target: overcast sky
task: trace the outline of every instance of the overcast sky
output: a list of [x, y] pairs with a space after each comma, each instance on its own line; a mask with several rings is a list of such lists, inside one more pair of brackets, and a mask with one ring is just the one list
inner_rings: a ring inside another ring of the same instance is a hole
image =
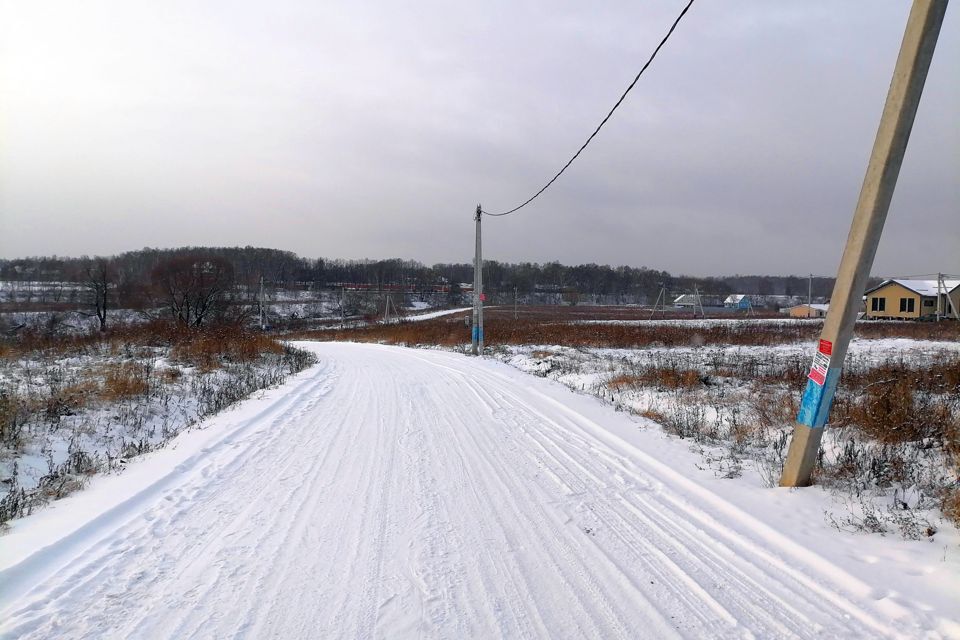
[[[685, 2], [488, 0], [482, 3], [189, 0], [0, 1], [0, 256], [108, 254], [145, 247], [257, 245], [285, 249], [310, 257], [405, 257], [430, 263], [473, 259], [473, 208], [510, 209], [541, 187], [582, 143], [639, 69]], [[749, 273], [834, 275], [838, 265], [910, 7], [909, 1], [698, 1], [613, 119], [555, 186], [517, 215], [484, 221], [485, 258], [509, 261], [628, 264], [698, 275]], [[960, 20], [955, 5], [948, 10], [873, 273], [886, 276], [960, 270]]]

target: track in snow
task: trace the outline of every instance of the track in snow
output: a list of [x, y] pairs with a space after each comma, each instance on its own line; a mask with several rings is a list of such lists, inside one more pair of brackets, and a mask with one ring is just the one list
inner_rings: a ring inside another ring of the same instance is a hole
[[823, 563], [741, 511], [609, 433], [586, 416], [564, 406], [546, 382], [453, 354], [367, 345], [326, 343], [309, 346], [322, 360], [291, 391], [114, 510], [90, 522], [86, 528], [0, 573], [0, 625], [6, 637], [139, 638], [493, 637], [526, 638], [879, 637], [910, 632], [890, 622], [902, 612], [864, 603], [865, 585]]

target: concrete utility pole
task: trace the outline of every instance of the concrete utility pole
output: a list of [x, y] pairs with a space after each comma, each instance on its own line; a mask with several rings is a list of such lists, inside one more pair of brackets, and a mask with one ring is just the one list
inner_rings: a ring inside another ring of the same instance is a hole
[[660, 288], [658, 294], [655, 304], [651, 312], [650, 319], [653, 318], [660, 304], [662, 298], [663, 301], [663, 311], [665, 316], [665, 308], [666, 304], [665, 293], [665, 284], [661, 282], [662, 283], [658, 283]]
[[938, 291], [941, 286], [945, 295], [944, 316], [949, 318], [951, 313], [953, 318], [960, 320], [960, 314], [953, 302], [953, 300], [950, 295], [950, 291], [946, 286], [943, 274], [938, 274], [939, 279], [938, 282]]
[[478, 204], [475, 213], [476, 237], [474, 267], [473, 316], [472, 339], [472, 355], [478, 355], [483, 353], [483, 323], [482, 262], [481, 227], [482, 207]]
[[830, 304], [806, 387], [780, 482], [781, 486], [808, 486], [858, 311], [896, 183], [946, 8], [948, 0], [914, 0], [878, 130], [838, 273]]
[[518, 319], [517, 304], [518, 288], [514, 286], [514, 319], [516, 320]]
[[705, 314], [702, 303], [700, 294], [698, 289], [698, 285], [695, 284], [694, 289], [694, 308], [693, 306], [694, 314], [694, 318], [696, 318], [696, 312], [697, 306], [699, 306], [702, 319], [705, 318]]
[[813, 313], [811, 305], [812, 303], [812, 282], [813, 274], [809, 274], [808, 281], [808, 299], [807, 303], [808, 309], [808, 317], [812, 317]]
[[942, 300], [941, 296], [942, 274], [938, 272], [937, 277], [937, 292], [936, 315], [936, 321], [940, 323], [941, 315], [941, 310]]

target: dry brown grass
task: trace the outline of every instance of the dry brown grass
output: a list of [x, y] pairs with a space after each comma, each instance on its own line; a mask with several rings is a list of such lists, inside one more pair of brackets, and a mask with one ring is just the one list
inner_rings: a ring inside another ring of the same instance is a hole
[[[275, 338], [233, 325], [214, 327], [186, 328], [167, 322], [156, 321], [137, 325], [115, 327], [106, 332], [94, 331], [79, 335], [48, 335], [42, 332], [26, 332], [0, 343], [0, 357], [10, 359], [26, 356], [33, 357], [58, 358], [97, 353], [120, 357], [134, 349], [158, 346], [171, 346], [173, 359], [206, 370], [217, 369], [226, 362], [250, 362], [267, 353], [283, 353], [283, 347]], [[108, 385], [116, 388], [121, 395], [133, 391], [134, 387], [124, 390], [124, 382], [112, 378]], [[116, 372], [116, 376], [136, 379], [127, 372]]]
[[620, 374], [613, 377], [607, 382], [608, 387], [618, 390], [625, 388], [654, 387], [658, 389], [691, 389], [704, 384], [704, 377], [698, 370], [687, 368], [663, 367], [650, 367], [636, 373]]
[[640, 376], [632, 374], [619, 374], [610, 378], [606, 383], [608, 387], [619, 392], [625, 389], [635, 388], [644, 386], [644, 383]]
[[174, 345], [171, 354], [172, 360], [207, 371], [218, 368], [226, 362], [252, 362], [265, 353], [282, 353], [283, 349], [281, 344], [269, 336], [233, 328], [222, 328], [211, 330], [186, 332], [180, 336]]
[[63, 357], [84, 354], [95, 348], [116, 355], [121, 353], [130, 345], [171, 345], [183, 331], [167, 322], [155, 321], [133, 325], [115, 326], [106, 332], [92, 331], [81, 334], [50, 333], [39, 329], [22, 331], [13, 336], [4, 338], [0, 343], [0, 357], [11, 358], [24, 356]]
[[955, 441], [960, 429], [957, 424], [960, 407], [960, 357], [952, 357], [936, 363], [932, 366], [892, 360], [864, 370], [845, 372], [841, 380], [841, 391], [832, 410], [832, 421], [841, 425], [854, 425], [873, 439], [884, 444], [915, 442], [931, 439], [951, 451], [960, 452], [960, 448]]
[[103, 379], [100, 397], [107, 401], [117, 401], [146, 395], [150, 389], [150, 371], [148, 367], [134, 363], [122, 363], [114, 366], [107, 367]]
[[[776, 344], [814, 338], [814, 331], [805, 326], [778, 328], [755, 325], [700, 327], [688, 327], [658, 324], [642, 325], [584, 325], [540, 322], [536, 320], [493, 318], [485, 322], [485, 341], [488, 346], [534, 344], [549, 344], [571, 347], [608, 347], [631, 348], [650, 346], [695, 346], [707, 344]], [[388, 325], [376, 325], [353, 329], [330, 331], [299, 332], [293, 336], [305, 339], [423, 344], [454, 346], [469, 342], [469, 329], [465, 327], [461, 319], [439, 319], [429, 321]]]
[[[575, 347], [633, 348], [655, 346], [748, 345], [772, 345], [814, 340], [822, 329], [819, 323], [802, 322], [725, 324], [710, 326], [638, 322], [630, 325], [574, 324], [546, 316], [528, 315], [515, 321], [510, 313], [492, 313], [485, 321], [485, 341], [488, 346], [511, 345], [542, 345], [546, 344]], [[438, 345], [452, 347], [470, 342], [470, 330], [463, 322], [464, 314], [425, 321], [383, 325], [373, 325], [345, 330], [296, 332], [290, 336], [304, 339]], [[885, 322], [881, 323], [859, 323], [856, 328], [856, 335], [869, 338], [894, 337], [941, 340], [960, 340], [960, 322], [927, 323], [905, 322]]]
[[171, 384], [179, 381], [183, 375], [183, 371], [176, 367], [162, 369], [160, 373], [162, 381], [166, 384]]
[[944, 428], [944, 447], [946, 451], [951, 458], [955, 469], [960, 473], [960, 416], [956, 416], [953, 420], [947, 423]]
[[654, 410], [648, 409], [640, 411], [636, 414], [659, 424], [665, 424], [669, 418], [665, 414]]
[[0, 442], [12, 442], [19, 446], [19, 435], [25, 411], [22, 399], [15, 393], [4, 390], [0, 390]]
[[87, 380], [74, 384], [68, 385], [58, 389], [54, 389], [45, 397], [26, 402], [24, 408], [29, 412], [42, 411], [48, 418], [56, 420], [60, 416], [71, 415], [84, 408], [99, 396], [99, 386], [95, 380]]
[[752, 413], [756, 418], [760, 426], [764, 428], [779, 427], [793, 423], [799, 410], [799, 394], [791, 390], [775, 389], [763, 384], [754, 384], [747, 401]]
[[953, 488], [946, 491], [941, 503], [941, 509], [945, 517], [956, 526], [960, 527], [960, 488]]

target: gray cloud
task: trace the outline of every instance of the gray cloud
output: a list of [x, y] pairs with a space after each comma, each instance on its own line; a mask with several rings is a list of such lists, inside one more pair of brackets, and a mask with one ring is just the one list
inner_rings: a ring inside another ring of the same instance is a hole
[[[469, 261], [472, 251], [471, 211], [479, 201], [492, 210], [511, 207], [539, 188], [583, 141], [660, 39], [682, 3], [489, 2], [469, 7], [456, 3], [172, 2], [7, 3], [0, 14], [0, 255], [111, 253], [143, 246], [199, 244], [273, 246], [311, 257], [404, 256], [429, 261]], [[551, 190], [517, 216], [485, 222], [486, 255], [495, 259], [644, 265], [687, 273], [833, 273], [840, 257], [909, 8], [908, 3], [753, 2], [696, 4], [658, 60], [590, 148]], [[960, 272], [960, 150], [957, 15], [949, 9], [876, 264], [876, 273]]]

